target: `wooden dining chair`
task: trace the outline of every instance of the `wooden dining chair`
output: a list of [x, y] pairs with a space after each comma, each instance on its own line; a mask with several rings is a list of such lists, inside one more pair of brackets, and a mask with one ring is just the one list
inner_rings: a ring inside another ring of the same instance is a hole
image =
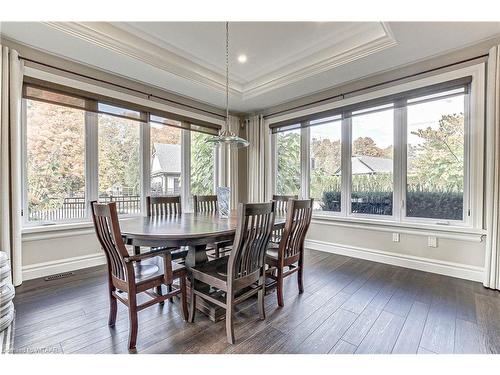
[[181, 196], [158, 196], [154, 197], [148, 196], [146, 198], [146, 204], [147, 216], [152, 216], [179, 215], [182, 213], [181, 200]]
[[[298, 273], [298, 285], [299, 293], [303, 293], [303, 271], [304, 245], [305, 237], [311, 221], [313, 204], [313, 199], [307, 200], [297, 200], [293, 199], [288, 201], [286, 216], [286, 220], [281, 239], [280, 244], [270, 243], [266, 256], [266, 262], [269, 267], [266, 275], [275, 282], [271, 285], [277, 287], [278, 306], [284, 306], [283, 297], [283, 282], [284, 278], [296, 272]], [[284, 268], [289, 268], [286, 272]]]
[[[91, 203], [93, 220], [96, 234], [107, 260], [109, 296], [110, 300], [109, 326], [115, 326], [117, 311], [117, 299], [129, 308], [129, 339], [128, 344], [129, 350], [134, 350], [136, 346], [138, 327], [138, 311], [180, 294], [183, 318], [187, 321], [188, 315], [186, 296], [186, 268], [182, 265], [171, 261], [170, 250], [166, 249], [155, 250], [138, 255], [130, 255], [122, 239], [115, 202], [107, 204], [99, 204], [95, 201]], [[175, 279], [179, 279], [180, 287], [164, 295], [160, 295], [149, 290], [162, 285], [171, 285]], [[135, 270], [146, 262], [154, 266], [156, 271], [150, 272], [146, 275], [141, 275]], [[137, 304], [137, 297], [138, 293], [144, 293], [151, 298], [142, 304]], [[127, 294], [126, 298], [121, 295], [121, 291]]]
[[[260, 318], [265, 319], [264, 301], [265, 285], [265, 254], [274, 224], [275, 214], [275, 202], [267, 203], [239, 204], [237, 217], [238, 221], [233, 248], [229, 256], [222, 257], [192, 268], [190, 277], [191, 289], [190, 297], [191, 299], [189, 321], [194, 322], [196, 306], [196, 299], [201, 298], [225, 309], [226, 313], [226, 327], [227, 341], [232, 344], [235, 342], [233, 320], [235, 305], [258, 293], [258, 305]], [[215, 290], [209, 289], [206, 284]]]
[[[273, 195], [273, 196], [272, 200], [276, 201], [276, 212], [281, 215], [285, 215], [287, 207], [288, 201], [291, 199], [298, 199], [298, 195]], [[282, 236], [283, 230], [283, 228], [278, 228], [274, 230], [271, 238], [271, 242], [278, 243], [280, 242]]]
[[[165, 216], [182, 215], [181, 196], [159, 196], [155, 197], [147, 196], [146, 199], [147, 212], [147, 216], [160, 217]], [[177, 247], [172, 247], [170, 248], [172, 259], [177, 260], [184, 259], [187, 254], [187, 250]]]
[[217, 213], [217, 205], [218, 201], [217, 199], [217, 195], [193, 195], [193, 207], [195, 213]]
[[[154, 196], [156, 197], [146, 196], [146, 212], [148, 217], [154, 216], [159, 217], [166, 216], [181, 215], [182, 213], [181, 196]], [[158, 247], [153, 250], [166, 249], [170, 250], [172, 260], [184, 260], [189, 250], [177, 247]], [[160, 285], [156, 289], [157, 294], [162, 294], [162, 286]], [[172, 286], [167, 284], [167, 292], [172, 292]], [[174, 302], [173, 297], [168, 300]]]
[[280, 212], [284, 213], [286, 211], [288, 202], [291, 199], [298, 199], [298, 195], [273, 195], [272, 200], [276, 201], [276, 212]]
[[[217, 195], [193, 195], [193, 205], [195, 213], [211, 213], [216, 214], [218, 209], [217, 206], [218, 202]], [[207, 248], [208, 251], [214, 250], [212, 257], [217, 258], [229, 251], [233, 243], [232, 241], [220, 241], [213, 244], [209, 244]]]

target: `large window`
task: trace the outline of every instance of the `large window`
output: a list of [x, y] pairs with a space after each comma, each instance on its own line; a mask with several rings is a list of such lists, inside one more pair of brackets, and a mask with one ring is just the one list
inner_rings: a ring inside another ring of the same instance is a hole
[[28, 99], [26, 103], [26, 177], [25, 175], [27, 220], [40, 222], [77, 219], [86, 217], [85, 193], [85, 111], [64, 106]]
[[314, 208], [326, 211], [341, 212], [341, 206], [341, 122], [340, 115], [335, 117], [318, 120], [310, 122], [310, 197], [314, 199]]
[[276, 194], [281, 195], [295, 195], [300, 193], [301, 183], [301, 136], [300, 129], [281, 132], [277, 134], [276, 139]]
[[392, 215], [393, 197], [393, 127], [394, 112], [392, 103], [379, 107], [374, 107], [352, 112], [351, 123], [352, 133], [351, 156], [351, 213], [382, 215]]
[[465, 112], [466, 96], [463, 89], [441, 92], [437, 95], [423, 96], [408, 101], [407, 112], [407, 173], [406, 196], [406, 215], [409, 217], [462, 220], [464, 212], [465, 130]]
[[[141, 215], [145, 195], [181, 195], [184, 204], [188, 204], [190, 194], [214, 194], [216, 154], [213, 146], [205, 142], [207, 138], [217, 133], [217, 126], [207, 123], [203, 125], [171, 119], [164, 112], [158, 112], [161, 116], [149, 113], [147, 108], [142, 109], [133, 104], [118, 102], [112, 104], [90, 97], [84, 97], [67, 88], [48, 88], [27, 83], [23, 86], [24, 135], [24, 188], [23, 215], [25, 224], [40, 225], [89, 220], [90, 201], [116, 202], [119, 215]], [[182, 182], [187, 181], [187, 188]]]
[[[485, 113], [480, 91], [484, 84], [479, 66], [470, 69], [472, 75], [438, 80], [426, 79], [428, 85], [402, 84], [399, 93], [394, 89], [388, 96], [369, 95], [367, 101], [354, 102], [350, 99], [347, 104], [321, 113], [301, 116], [300, 120], [286, 119], [271, 125], [274, 149], [274, 194], [298, 194], [303, 198], [314, 198], [314, 210], [338, 216], [369, 218], [403, 222], [454, 225], [480, 226], [482, 218], [481, 199], [482, 195], [483, 129], [480, 113]], [[474, 83], [473, 77], [480, 77]]]

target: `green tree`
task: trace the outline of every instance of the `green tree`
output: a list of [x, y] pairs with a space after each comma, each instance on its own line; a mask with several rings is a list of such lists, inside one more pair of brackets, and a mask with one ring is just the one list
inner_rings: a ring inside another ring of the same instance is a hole
[[288, 133], [278, 133], [277, 140], [277, 151], [278, 155], [277, 166], [277, 182], [276, 190], [278, 194], [288, 195], [291, 194], [297, 194], [300, 189], [300, 132], [290, 132]]
[[205, 195], [214, 193], [214, 166], [215, 162], [214, 153], [214, 146], [206, 142], [206, 139], [213, 136], [197, 132], [191, 132], [191, 193], [197, 195]]
[[28, 205], [30, 214], [36, 216], [38, 212], [50, 210], [61, 206], [66, 196], [83, 196], [85, 191], [85, 113], [80, 110], [59, 106], [37, 101], [27, 100], [27, 167]]
[[138, 194], [140, 185], [140, 129], [141, 123], [135, 121], [108, 115], [103, 115], [99, 114], [98, 120], [99, 144], [99, 194], [105, 194], [110, 192], [115, 188], [122, 190], [124, 194]]
[[311, 197], [318, 199], [322, 197], [324, 191], [333, 191], [340, 192], [341, 188], [340, 184], [341, 180], [340, 174], [336, 173], [340, 170], [341, 162], [341, 144], [340, 140], [333, 141], [327, 138], [321, 139], [312, 138], [311, 143], [311, 176], [310, 193]]
[[464, 117], [461, 112], [460, 114], [443, 115], [438, 124], [436, 129], [429, 127], [412, 132], [410, 133], [417, 136], [423, 141], [418, 144], [411, 147], [409, 151], [410, 155], [409, 176], [409, 184], [413, 189], [431, 191], [447, 191], [462, 192], [464, 179]]

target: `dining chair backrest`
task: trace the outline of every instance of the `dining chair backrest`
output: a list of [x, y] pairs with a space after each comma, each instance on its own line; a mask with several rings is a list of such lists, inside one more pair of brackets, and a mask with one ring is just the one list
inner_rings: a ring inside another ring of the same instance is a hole
[[181, 196], [162, 196], [152, 197], [148, 196], [146, 199], [146, 204], [147, 216], [159, 216], [176, 215], [182, 213], [181, 204]]
[[118, 218], [116, 206], [116, 202], [104, 204], [100, 204], [95, 201], [91, 202], [92, 212], [92, 216], [96, 234], [98, 239], [107, 259], [108, 269], [113, 276], [121, 280], [126, 281], [127, 272], [124, 258], [129, 255], [122, 238]]
[[193, 200], [194, 212], [197, 213], [213, 213], [217, 212], [217, 195], [195, 195], [193, 196]]
[[300, 253], [303, 249], [306, 234], [310, 224], [312, 216], [313, 203], [313, 199], [305, 200], [300, 200], [292, 199], [288, 201], [285, 225], [279, 246], [279, 256], [283, 256], [285, 259], [295, 256]]
[[250, 278], [258, 276], [258, 271], [262, 270], [264, 266], [265, 256], [275, 219], [275, 201], [267, 203], [258, 203], [246, 204], [240, 203], [238, 207], [237, 220], [238, 220], [235, 238], [228, 262], [228, 281], [235, 280], [246, 277]]
[[287, 204], [290, 199], [298, 199], [298, 195], [273, 195], [273, 196], [272, 200], [276, 201], [276, 211], [279, 212], [285, 212], [287, 208]]

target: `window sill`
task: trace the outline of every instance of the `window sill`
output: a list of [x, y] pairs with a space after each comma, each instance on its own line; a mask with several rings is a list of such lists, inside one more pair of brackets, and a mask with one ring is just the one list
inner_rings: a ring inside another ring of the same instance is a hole
[[89, 221], [85, 221], [85, 222], [63, 223], [45, 225], [41, 225], [27, 226], [22, 229], [22, 234], [27, 234], [38, 233], [49, 232], [69, 230], [78, 229], [91, 228], [93, 225], [93, 223]]
[[[22, 233], [23, 241], [32, 241], [46, 239], [65, 237], [69, 237], [75, 235], [89, 234], [94, 233], [93, 223], [90, 221], [83, 221], [81, 222], [61, 223], [48, 225], [28, 226], [24, 227], [21, 232]], [[120, 218], [120, 221], [129, 220], [138, 216], [129, 216], [127, 217]]]
[[344, 217], [327, 214], [313, 213], [312, 222], [314, 224], [331, 225], [352, 228], [372, 230], [388, 232], [395, 232], [415, 235], [430, 236], [437, 236], [435, 237], [476, 242], [481, 242], [486, 234], [486, 230], [462, 226], [447, 226], [435, 224], [426, 224], [414, 222], [397, 222], [386, 220], [367, 218], [362, 218]]

